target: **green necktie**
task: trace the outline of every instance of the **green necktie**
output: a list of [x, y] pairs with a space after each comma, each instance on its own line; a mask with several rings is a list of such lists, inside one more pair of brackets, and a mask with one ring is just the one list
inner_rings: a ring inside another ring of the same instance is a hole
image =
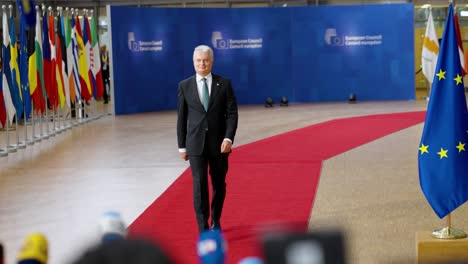
[[202, 103], [206, 111], [208, 110], [209, 98], [209, 92], [207, 84], [207, 80], [206, 78], [202, 78], [203, 83], [202, 98]]

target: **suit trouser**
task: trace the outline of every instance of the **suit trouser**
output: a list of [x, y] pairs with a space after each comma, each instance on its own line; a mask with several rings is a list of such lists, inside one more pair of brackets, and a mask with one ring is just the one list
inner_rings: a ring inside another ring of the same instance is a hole
[[[205, 145], [203, 153], [199, 156], [189, 156], [190, 166], [191, 166], [193, 183], [193, 196], [194, 206], [199, 232], [208, 229], [208, 219], [210, 215], [209, 204], [208, 175], [208, 167], [211, 180], [212, 190], [211, 215], [212, 221], [219, 223], [226, 194], [226, 185], [225, 180], [228, 167], [228, 154], [216, 153], [208, 153], [209, 146]], [[221, 149], [219, 145], [217, 149]]]

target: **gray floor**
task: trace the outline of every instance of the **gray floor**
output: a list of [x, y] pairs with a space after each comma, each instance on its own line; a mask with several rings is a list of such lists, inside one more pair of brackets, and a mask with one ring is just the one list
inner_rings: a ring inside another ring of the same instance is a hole
[[[98, 222], [102, 213], [107, 210], [116, 210], [121, 212], [128, 225], [187, 168], [188, 164], [178, 157], [175, 134], [176, 113], [172, 111], [123, 116], [107, 116], [77, 127], [0, 159], [0, 240], [6, 249], [6, 264], [15, 263], [15, 258], [22, 240], [30, 232], [42, 232], [48, 237], [50, 244], [50, 264], [64, 264], [99, 237]], [[310, 229], [338, 227], [346, 232], [349, 263], [412, 263], [415, 257], [415, 232], [420, 231], [431, 231], [445, 224], [432, 212], [420, 191], [417, 170], [417, 150], [422, 128], [422, 124], [390, 135], [332, 158], [324, 162], [320, 182], [310, 220]], [[297, 128], [337, 118], [374, 114], [422, 110], [426, 108], [426, 101], [407, 101], [403, 102], [377, 102], [302, 104], [267, 109], [261, 106], [240, 106], [240, 121], [236, 142], [238, 146]], [[468, 209], [463, 206], [453, 214], [453, 223], [460, 228], [467, 228]], [[0, 132], [2, 139], [5, 132]]]

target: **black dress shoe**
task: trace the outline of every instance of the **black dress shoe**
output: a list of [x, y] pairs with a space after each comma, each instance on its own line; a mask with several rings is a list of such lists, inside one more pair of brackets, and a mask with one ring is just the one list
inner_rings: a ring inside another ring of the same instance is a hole
[[222, 229], [221, 226], [220, 222], [212, 222], [211, 228], [212, 230], [215, 229], [220, 230]]
[[207, 224], [209, 223], [206, 223], [201, 226], [199, 226], [199, 233], [201, 233], [205, 231], [210, 229], [209, 225]]

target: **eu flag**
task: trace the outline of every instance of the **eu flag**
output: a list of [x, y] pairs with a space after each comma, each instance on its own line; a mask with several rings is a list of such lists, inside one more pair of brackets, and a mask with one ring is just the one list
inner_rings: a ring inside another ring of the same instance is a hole
[[464, 146], [468, 140], [468, 117], [467, 108], [458, 49], [456, 32], [452, 5], [450, 4], [442, 40], [436, 71], [434, 78], [424, 127], [418, 153], [419, 171], [420, 184], [424, 195], [435, 212], [441, 219], [468, 200], [468, 146]]
[[[20, 58], [19, 62], [20, 80], [20, 85], [22, 92], [23, 101], [24, 109], [24, 116], [26, 121], [29, 120], [30, 115], [32, 108], [30, 93], [29, 81], [28, 74], [28, 53], [27, 48], [26, 25], [26, 20], [24, 12], [21, 7], [19, 8], [20, 14]], [[18, 4], [21, 2], [18, 0]]]

